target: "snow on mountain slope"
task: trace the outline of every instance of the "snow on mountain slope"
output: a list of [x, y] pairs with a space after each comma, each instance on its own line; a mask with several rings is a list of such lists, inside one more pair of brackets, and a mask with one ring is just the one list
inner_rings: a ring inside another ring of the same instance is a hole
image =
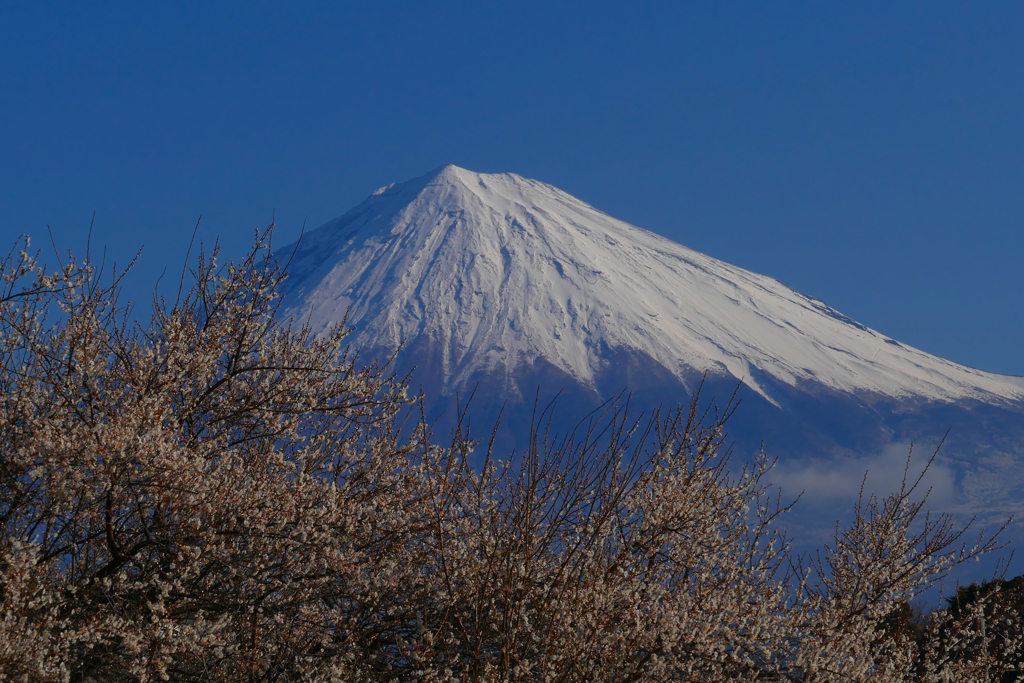
[[1013, 385], [1024, 389], [1024, 377], [1020, 377], [1003, 375], [996, 375], [1001, 379], [1008, 382]]
[[[588, 387], [613, 349], [643, 352], [679, 378], [692, 370], [728, 373], [773, 400], [758, 378], [766, 376], [793, 386], [820, 384], [837, 391], [945, 401], [973, 398], [988, 402], [1024, 400], [1024, 380], [970, 369], [903, 345], [772, 279], [730, 265], [613, 218], [547, 184], [510, 174], [479, 174], [448, 165], [421, 178], [380, 189], [350, 212], [303, 236], [294, 255], [286, 288], [285, 315], [308, 320], [318, 331], [341, 320], [346, 312], [357, 331], [352, 343], [358, 348], [391, 349], [423, 339], [438, 350], [445, 390], [460, 389], [481, 373], [498, 373], [514, 383], [516, 366], [542, 358]], [[277, 252], [285, 260], [294, 249], [286, 246]]]

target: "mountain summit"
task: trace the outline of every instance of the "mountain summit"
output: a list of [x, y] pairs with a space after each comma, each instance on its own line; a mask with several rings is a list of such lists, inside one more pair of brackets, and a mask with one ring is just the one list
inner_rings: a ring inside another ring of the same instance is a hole
[[646, 366], [648, 374], [664, 373], [688, 388], [701, 373], [738, 379], [776, 407], [782, 399], [779, 389], [818, 390], [891, 398], [947, 402], [970, 399], [992, 404], [1024, 401], [1024, 380], [971, 369], [914, 349], [854, 321], [820, 301], [794, 291], [774, 279], [738, 268], [616, 219], [550, 185], [513, 174], [480, 174], [450, 165], [416, 179], [382, 188], [349, 212], [304, 236], [296, 248], [286, 291], [286, 315], [309, 321], [318, 331], [338, 322], [348, 313], [355, 347], [389, 354], [401, 345], [428, 364], [442, 394], [468, 390], [484, 376], [496, 392], [512, 396], [531, 393], [535, 387], [521, 384], [527, 369], [541, 367], [600, 394], [602, 381], [624, 357]]

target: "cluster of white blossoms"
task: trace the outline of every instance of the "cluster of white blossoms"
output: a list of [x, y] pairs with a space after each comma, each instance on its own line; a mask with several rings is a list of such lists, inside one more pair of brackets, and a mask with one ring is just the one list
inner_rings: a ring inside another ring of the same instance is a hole
[[322, 336], [277, 320], [277, 288], [284, 275], [267, 255], [268, 231], [242, 263], [219, 266], [216, 252], [197, 261], [193, 286], [171, 300], [158, 299], [150, 323], [134, 324], [117, 300], [118, 277], [105, 286], [91, 264], [71, 261], [48, 274], [24, 248], [1, 262], [0, 319], [0, 681], [1014, 681], [1020, 656], [1021, 627], [1000, 590], [977, 591], [972, 600], [911, 625], [900, 611], [957, 564], [996, 547], [990, 538], [967, 546], [948, 517], [927, 517], [910, 480], [897, 495], [863, 502], [852, 525], [812, 558], [795, 558], [775, 522], [786, 509], [762, 483], [772, 463], [762, 456], [736, 471], [723, 447], [729, 410], [698, 412], [698, 404], [636, 420], [620, 405], [563, 430], [542, 410], [526, 453], [502, 454], [494, 441], [481, 453], [461, 430], [440, 446], [417, 415], [404, 381], [389, 374], [388, 365], [360, 365], [346, 347], [346, 327]]

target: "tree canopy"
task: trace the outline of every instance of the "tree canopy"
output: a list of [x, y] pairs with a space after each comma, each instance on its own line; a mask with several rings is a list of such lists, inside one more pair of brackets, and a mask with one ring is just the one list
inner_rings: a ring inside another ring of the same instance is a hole
[[277, 288], [286, 274], [269, 255], [269, 230], [241, 262], [221, 265], [216, 252], [200, 255], [175, 299], [157, 297], [148, 323], [135, 323], [118, 299], [119, 275], [106, 284], [94, 263], [70, 259], [49, 272], [23, 244], [1, 263], [0, 313], [0, 681], [912, 681], [1001, 680], [1020, 648], [1019, 609], [992, 609], [1002, 585], [935, 611], [919, 633], [886, 626], [894, 612], [961, 563], [998, 547], [991, 537], [970, 543], [948, 515], [928, 515], [912, 474], [896, 494], [860, 501], [853, 523], [813, 556], [794, 557], [776, 522], [788, 507], [764, 483], [773, 462], [763, 454], [746, 463], [731, 463], [725, 433], [732, 411], [701, 400], [649, 415], [632, 415], [627, 402], [614, 402], [577, 423], [564, 424], [540, 408], [525, 453], [503, 453], [499, 442], [480, 442], [460, 427], [442, 443], [433, 436], [406, 385], [385, 363], [365, 363], [347, 346], [345, 325], [318, 337], [299, 322], [278, 320]]

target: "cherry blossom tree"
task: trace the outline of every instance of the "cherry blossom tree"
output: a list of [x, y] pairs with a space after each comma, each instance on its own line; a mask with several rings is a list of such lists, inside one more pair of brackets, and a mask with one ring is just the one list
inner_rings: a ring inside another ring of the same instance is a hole
[[388, 363], [365, 363], [346, 347], [346, 325], [318, 337], [301, 323], [279, 320], [277, 290], [285, 272], [270, 255], [270, 229], [240, 262], [221, 265], [217, 251], [197, 257], [190, 287], [155, 301], [150, 321], [136, 324], [118, 298], [119, 274], [105, 280], [93, 262], [68, 259], [51, 273], [22, 244], [0, 266], [0, 680], [47, 681], [755, 681], [1001, 681], [1021, 640], [1016, 611], [985, 608], [993, 589], [960, 610], [937, 610], [920, 634], [889, 627], [896, 611], [964, 561], [997, 547], [990, 537], [971, 545], [949, 516], [928, 516], [913, 476], [891, 497], [861, 501], [852, 524], [816, 555], [796, 558], [776, 522], [789, 507], [764, 484], [772, 463], [764, 454], [747, 463], [731, 463], [725, 426], [735, 411], [700, 402], [647, 416], [631, 414], [628, 402], [614, 402], [572, 427], [555, 418], [552, 406], [538, 411], [525, 453], [504, 453], [494, 437], [485, 446], [460, 427], [441, 444]]

